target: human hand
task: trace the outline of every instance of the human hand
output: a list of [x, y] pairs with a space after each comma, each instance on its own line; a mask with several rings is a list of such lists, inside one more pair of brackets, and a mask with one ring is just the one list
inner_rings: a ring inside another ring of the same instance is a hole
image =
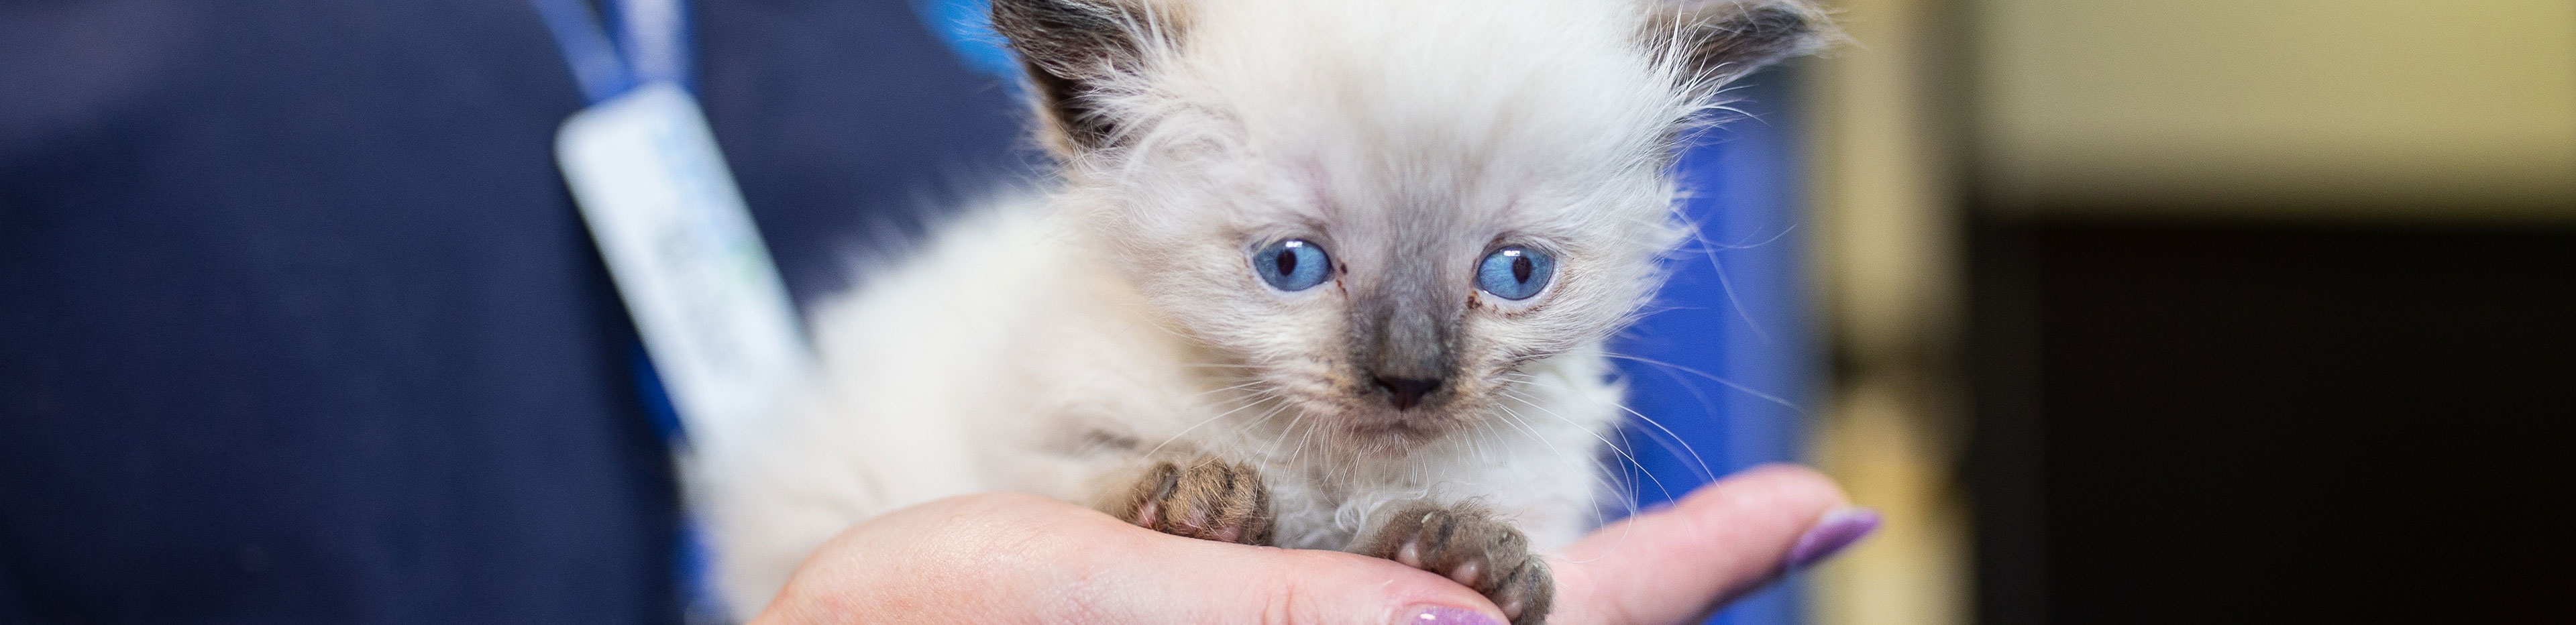
[[[1097, 512], [1033, 495], [985, 494], [947, 499], [891, 513], [852, 527], [816, 551], [753, 625], [848, 623], [1246, 623], [1314, 625], [1494, 625], [1505, 621], [1482, 595], [1441, 576], [1380, 559], [1338, 552], [1254, 547], [1177, 537], [1135, 527]], [[1766, 465], [1696, 490], [1669, 508], [1646, 512], [1596, 532], [1549, 560], [1558, 587], [1551, 622], [1572, 625], [1662, 625], [1692, 622], [1791, 569], [1831, 554], [1875, 528], [1875, 515], [1846, 512], [1839, 489], [1811, 469]]]

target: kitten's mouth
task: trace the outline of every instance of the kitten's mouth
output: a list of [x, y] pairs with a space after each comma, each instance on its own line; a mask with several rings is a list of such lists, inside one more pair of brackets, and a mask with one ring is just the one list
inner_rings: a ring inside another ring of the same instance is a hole
[[1347, 374], [1330, 378], [1330, 385], [1304, 392], [1283, 393], [1280, 397], [1298, 405], [1310, 416], [1304, 427], [1325, 429], [1326, 439], [1357, 452], [1401, 452], [1445, 438], [1474, 425], [1486, 404], [1480, 393], [1486, 390], [1485, 380], [1407, 380]]
[[1451, 390], [1443, 388], [1407, 394], [1401, 391], [1389, 391], [1381, 384], [1376, 393], [1356, 393], [1343, 413], [1342, 426], [1352, 437], [1381, 445], [1408, 447], [1442, 437], [1464, 425], [1456, 408], [1457, 399]]
[[1409, 448], [1445, 435], [1452, 429], [1431, 419], [1417, 418], [1401, 418], [1391, 419], [1362, 417], [1350, 420], [1344, 428], [1351, 437], [1374, 446], [1400, 448]]

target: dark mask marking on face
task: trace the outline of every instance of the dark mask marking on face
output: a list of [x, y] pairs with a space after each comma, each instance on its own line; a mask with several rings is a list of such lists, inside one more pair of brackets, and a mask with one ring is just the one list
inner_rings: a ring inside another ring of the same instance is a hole
[[1371, 286], [1354, 302], [1351, 343], [1353, 362], [1363, 370], [1364, 379], [1401, 411], [1435, 401], [1446, 388], [1456, 366], [1455, 337], [1463, 305], [1448, 292], [1436, 271], [1417, 269], [1389, 274]]

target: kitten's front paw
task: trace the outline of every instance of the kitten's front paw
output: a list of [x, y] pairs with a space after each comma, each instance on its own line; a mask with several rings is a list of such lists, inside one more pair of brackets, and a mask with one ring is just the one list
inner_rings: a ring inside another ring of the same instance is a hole
[[1517, 625], [1543, 624], [1552, 602], [1553, 580], [1541, 557], [1531, 552], [1525, 535], [1484, 508], [1471, 503], [1441, 504], [1427, 501], [1395, 505], [1392, 512], [1354, 542], [1353, 552], [1383, 558], [1446, 576], [1487, 596]]
[[1126, 498], [1109, 509], [1112, 514], [1133, 524], [1171, 534], [1216, 541], [1265, 546], [1273, 544], [1273, 521], [1268, 492], [1257, 472], [1248, 465], [1204, 457], [1185, 465], [1162, 461], [1149, 469]]

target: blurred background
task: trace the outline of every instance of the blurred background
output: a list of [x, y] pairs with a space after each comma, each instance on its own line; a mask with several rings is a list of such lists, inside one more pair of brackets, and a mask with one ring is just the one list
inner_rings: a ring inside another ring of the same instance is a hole
[[[1729, 625], [2200, 622], [2576, 622], [2576, 431], [2576, 2], [2560, 0], [1837, 0], [1849, 40], [1831, 53], [1745, 79], [1738, 118], [1682, 158], [1699, 230], [1652, 315], [1617, 345], [1642, 421], [1627, 434], [1641, 504], [1760, 461], [1812, 461], [1888, 516], [1884, 530], [1841, 558], [1718, 616]], [[524, 0], [183, 2], [44, 0], [0, 3], [0, 383], [0, 622], [679, 622], [690, 565], [649, 367], [551, 161], [552, 132], [585, 102], [538, 13]], [[995, 179], [1024, 180], [1034, 164], [1009, 86], [1017, 65], [976, 29], [977, 0], [725, 1], [689, 4], [699, 63], [690, 79], [794, 298], [804, 305], [846, 286], [854, 251], [913, 236]]]
[[1852, 44], [1796, 69], [1809, 149], [1808, 238], [1831, 367], [1807, 453], [1890, 518], [1887, 531], [1814, 575], [1807, 604], [1816, 623], [2571, 622], [2576, 550], [2569, 523], [2576, 471], [2576, 109], [2576, 3], [2559, 0], [1840, 0]]

